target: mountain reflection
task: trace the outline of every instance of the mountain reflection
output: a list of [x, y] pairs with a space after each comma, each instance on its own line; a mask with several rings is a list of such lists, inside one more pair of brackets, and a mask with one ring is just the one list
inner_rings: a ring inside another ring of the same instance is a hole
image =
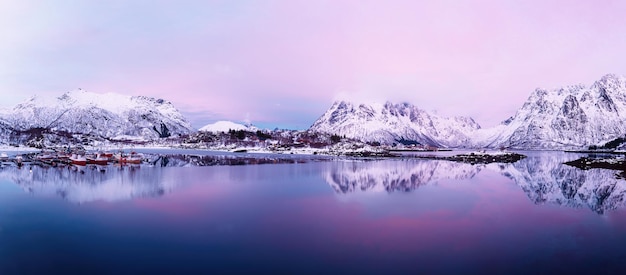
[[551, 203], [576, 208], [586, 207], [597, 213], [602, 214], [609, 210], [614, 210], [625, 206], [624, 198], [626, 194], [626, 181], [617, 177], [615, 171], [603, 169], [597, 169], [583, 170], [562, 164], [577, 157], [572, 155], [555, 153], [544, 153], [530, 156], [518, 162], [501, 167], [501, 173], [510, 178], [524, 191], [530, 200], [537, 204]]
[[230, 154], [220, 155], [144, 154], [145, 160], [142, 165], [114, 165], [98, 166], [94, 165], [78, 166], [57, 164], [53, 165], [31, 162], [20, 168], [10, 163], [1, 163], [0, 168], [0, 179], [6, 179], [15, 183], [27, 192], [39, 195], [50, 196], [48, 195], [59, 196], [73, 203], [82, 203], [101, 200], [106, 201], [117, 201], [143, 197], [157, 197], [173, 191], [177, 186], [177, 179], [168, 180], [164, 178], [163, 167], [211, 166], [222, 165], [245, 165], [291, 163], [302, 163], [315, 160], [320, 161], [326, 159], [322, 157], [303, 157], [287, 155], [281, 156], [257, 156], [249, 154]]
[[479, 173], [483, 166], [470, 165], [456, 162], [431, 160], [398, 160], [396, 161], [345, 162], [339, 162], [327, 171], [324, 176], [328, 184], [338, 193], [349, 193], [357, 191], [384, 191], [391, 192], [395, 191], [408, 192], [416, 189], [422, 186], [435, 183], [440, 180], [453, 179], [459, 180], [472, 178]]
[[0, 178], [10, 180], [31, 194], [49, 196], [59, 196], [73, 203], [82, 203], [100, 200], [105, 201], [115, 201], [126, 200], [139, 197], [156, 197], [170, 192], [176, 188], [176, 182], [163, 180], [162, 170], [148, 167], [132, 166], [60, 166], [56, 167], [48, 166], [43, 166], [32, 164], [19, 168], [15, 166], [5, 166], [0, 169]]
[[[614, 171], [603, 169], [580, 170], [562, 163], [580, 157], [576, 155], [552, 152], [529, 153], [527, 158], [512, 164], [471, 165], [463, 163], [433, 160], [398, 159], [378, 161], [361, 161], [355, 160], [333, 161], [322, 172], [323, 177], [336, 193], [369, 192], [409, 192], [426, 185], [433, 185], [442, 180], [459, 180], [470, 179], [484, 170], [494, 171], [514, 181], [534, 204], [554, 204], [577, 208], [588, 208], [597, 213], [602, 214], [612, 210], [625, 207], [626, 181]], [[155, 155], [147, 155], [147, 160], [143, 165], [129, 166], [120, 166], [116, 165], [79, 167], [61, 165], [56, 167], [31, 163], [19, 168], [11, 164], [3, 164], [0, 168], [0, 179], [5, 179], [15, 183], [27, 192], [39, 195], [59, 196], [73, 203], [82, 203], [94, 201], [118, 201], [141, 197], [157, 197], [174, 191], [180, 183], [175, 177], [167, 176], [164, 167], [264, 164], [275, 163], [299, 163], [326, 160], [330, 159], [308, 157], [236, 155], [217, 156], [171, 155]]]
[[514, 181], [534, 204], [554, 204], [574, 208], [587, 208], [599, 214], [612, 210], [626, 207], [626, 180], [615, 171], [603, 169], [582, 170], [562, 163], [580, 157], [572, 154], [553, 152], [531, 152], [526, 159], [510, 164], [471, 165], [462, 163], [432, 160], [404, 160], [360, 162], [338, 162], [326, 170], [323, 175], [326, 181], [336, 193], [373, 192], [381, 191], [392, 192], [396, 191], [407, 192], [417, 189], [422, 186], [435, 184], [441, 180], [460, 180], [472, 178], [484, 169], [496, 172]]

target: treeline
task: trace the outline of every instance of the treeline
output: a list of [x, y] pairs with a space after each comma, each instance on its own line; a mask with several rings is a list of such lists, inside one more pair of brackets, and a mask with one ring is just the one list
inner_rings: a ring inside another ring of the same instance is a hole
[[208, 146], [232, 145], [245, 146], [267, 147], [271, 146], [278, 147], [304, 147], [321, 148], [344, 141], [353, 141], [344, 136], [306, 131], [284, 130], [273, 130], [275, 131], [261, 130], [252, 131], [244, 130], [231, 130], [224, 132], [199, 132], [190, 135], [185, 138], [184, 143], [193, 144], [202, 144]]
[[626, 137], [619, 137], [617, 138], [612, 140], [608, 142], [603, 145], [593, 145], [589, 146], [589, 150], [594, 150], [611, 149], [615, 149], [622, 144], [626, 142]]

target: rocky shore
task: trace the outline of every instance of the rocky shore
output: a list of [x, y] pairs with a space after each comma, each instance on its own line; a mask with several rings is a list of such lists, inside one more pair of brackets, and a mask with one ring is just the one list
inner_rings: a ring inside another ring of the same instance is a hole
[[426, 159], [443, 160], [473, 164], [505, 163], [513, 163], [527, 157], [521, 154], [515, 153], [499, 153], [493, 154], [478, 152], [474, 152], [476, 153], [462, 154], [451, 156], [436, 156], [432, 155], [424, 156], [416, 156], [416, 158]]

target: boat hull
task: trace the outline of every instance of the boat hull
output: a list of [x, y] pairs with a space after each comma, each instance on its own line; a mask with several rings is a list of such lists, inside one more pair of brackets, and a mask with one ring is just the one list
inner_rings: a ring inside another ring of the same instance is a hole
[[108, 163], [108, 161], [106, 160], [88, 159], [86, 160], [87, 164], [103, 165], [107, 165]]
[[70, 163], [74, 165], [83, 166], [87, 165], [87, 161], [85, 160], [76, 160], [70, 159]]

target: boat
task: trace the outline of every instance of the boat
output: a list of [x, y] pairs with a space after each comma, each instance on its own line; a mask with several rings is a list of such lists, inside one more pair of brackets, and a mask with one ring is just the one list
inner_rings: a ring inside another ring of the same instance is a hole
[[80, 166], [84, 166], [87, 164], [87, 160], [85, 156], [85, 155], [74, 153], [76, 154], [72, 154], [69, 158], [70, 163], [76, 165]]
[[7, 161], [9, 158], [7, 153], [6, 152], [2, 152], [1, 154], [0, 152], [0, 161]]
[[46, 163], [50, 163], [54, 161], [57, 157], [56, 158], [56, 153], [53, 151], [52, 151], [45, 150], [35, 156], [35, 160], [40, 161]]
[[90, 155], [86, 157], [87, 164], [106, 165], [108, 164], [109, 158], [110, 157], [106, 157], [105, 154], [101, 153], [98, 153], [94, 155]]
[[115, 156], [118, 163], [138, 164], [142, 163], [143, 157], [142, 155], [138, 153], [133, 151], [128, 155], [126, 155], [120, 152], [119, 154]]
[[66, 152], [58, 152], [56, 156], [56, 158], [58, 161], [66, 163], [69, 162], [69, 158], [71, 157], [71, 154]]
[[23, 157], [22, 155], [18, 155], [15, 157], [15, 161], [19, 168], [20, 167], [23, 165]]

